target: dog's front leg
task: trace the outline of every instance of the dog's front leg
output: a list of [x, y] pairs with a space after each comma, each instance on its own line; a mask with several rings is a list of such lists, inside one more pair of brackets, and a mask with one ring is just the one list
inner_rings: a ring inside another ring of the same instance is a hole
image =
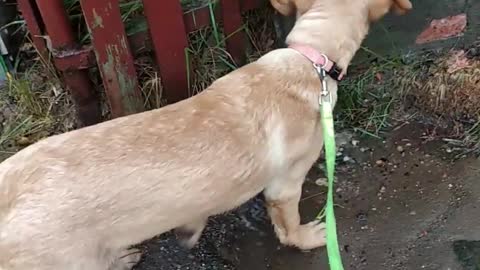
[[303, 225], [300, 224], [299, 203], [301, 197], [302, 187], [304, 177], [288, 181], [274, 181], [264, 192], [267, 203], [267, 208], [273, 224], [277, 236], [282, 244], [293, 246], [306, 250], [324, 246], [326, 242], [325, 233], [325, 224], [318, 221], [314, 221]]

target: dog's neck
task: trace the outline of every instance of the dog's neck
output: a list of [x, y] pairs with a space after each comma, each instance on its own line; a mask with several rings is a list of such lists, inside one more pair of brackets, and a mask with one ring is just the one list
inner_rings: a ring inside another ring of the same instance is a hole
[[[331, 59], [336, 62], [341, 69], [346, 70], [355, 53], [359, 49], [362, 42], [368, 31], [368, 22], [364, 19], [368, 16], [362, 16], [361, 10], [356, 10], [357, 14], [343, 14], [337, 10], [332, 10], [336, 7], [327, 3], [320, 3], [314, 5], [308, 12], [298, 18], [296, 23], [286, 40], [287, 45], [296, 44], [303, 44], [311, 47], [326, 55]], [[352, 4], [357, 2], [353, 0]]]

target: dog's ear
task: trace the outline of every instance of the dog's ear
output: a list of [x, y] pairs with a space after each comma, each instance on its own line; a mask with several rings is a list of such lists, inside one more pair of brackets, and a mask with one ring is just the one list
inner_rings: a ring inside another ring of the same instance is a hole
[[412, 5], [410, 0], [370, 0], [368, 5], [369, 17], [369, 21], [376, 21], [380, 19], [385, 15], [392, 9], [399, 15], [405, 14], [408, 10], [412, 9]]
[[392, 7], [395, 13], [399, 15], [402, 15], [406, 13], [414, 7], [410, 1], [411, 0], [394, 0], [393, 5]]
[[296, 10], [294, 4], [289, 0], [270, 0], [271, 3], [275, 10], [276, 10], [281, 14], [285, 16], [290, 16], [294, 14]]
[[316, 0], [293, 0], [294, 3], [297, 11], [297, 15], [302, 15], [308, 11], [312, 6], [315, 1]]
[[300, 15], [301, 15], [308, 11], [312, 5], [314, 1], [315, 0], [270, 0], [271, 3], [274, 8], [280, 13], [285, 16]]

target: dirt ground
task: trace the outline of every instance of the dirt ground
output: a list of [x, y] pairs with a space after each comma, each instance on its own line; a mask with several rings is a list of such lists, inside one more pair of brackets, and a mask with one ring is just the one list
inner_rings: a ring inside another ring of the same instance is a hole
[[[385, 141], [374, 139], [358, 139], [347, 133], [338, 134], [337, 143], [341, 144], [338, 158], [336, 202], [339, 206], [336, 211], [339, 228], [339, 239], [346, 269], [426, 269], [475, 270], [480, 269], [480, 240], [480, 217], [478, 208], [480, 203], [480, 159], [466, 158], [453, 162], [453, 150], [432, 135], [432, 128], [422, 123], [399, 123]], [[282, 247], [275, 238], [261, 199], [259, 196], [232, 213], [212, 219], [198, 246], [190, 251], [180, 248], [172, 235], [165, 235], [141, 245], [146, 255], [136, 270], [207, 269], [236, 269], [241, 270], [286, 269], [328, 269], [325, 248], [310, 252], [301, 252], [292, 248]], [[305, 185], [301, 209], [305, 221], [311, 220], [323, 206], [326, 188], [318, 185], [322, 178], [322, 166], [321, 162], [312, 169]]]

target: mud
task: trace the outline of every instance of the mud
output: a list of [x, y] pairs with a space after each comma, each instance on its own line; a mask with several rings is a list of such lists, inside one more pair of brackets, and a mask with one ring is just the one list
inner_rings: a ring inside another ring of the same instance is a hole
[[[480, 252], [480, 228], [479, 202], [480, 192], [480, 161], [474, 158], [467, 158], [453, 162], [454, 151], [433, 136], [432, 127], [419, 123], [403, 125], [391, 132], [386, 140], [350, 138], [349, 134], [342, 134], [336, 139], [341, 143], [336, 187], [337, 219], [342, 254], [346, 269], [426, 269], [479, 270]], [[173, 236], [169, 234], [152, 240], [142, 245], [145, 255], [137, 270], [198, 269], [278, 270], [297, 269], [309, 270], [328, 269], [325, 248], [309, 252], [302, 252], [295, 249], [281, 246], [275, 238], [263, 205], [263, 199], [259, 196], [232, 213], [212, 218], [198, 246], [191, 251], [180, 247]], [[326, 188], [315, 184], [323, 176], [321, 160], [311, 171], [305, 185], [301, 208], [304, 221], [310, 221], [323, 206]]]

